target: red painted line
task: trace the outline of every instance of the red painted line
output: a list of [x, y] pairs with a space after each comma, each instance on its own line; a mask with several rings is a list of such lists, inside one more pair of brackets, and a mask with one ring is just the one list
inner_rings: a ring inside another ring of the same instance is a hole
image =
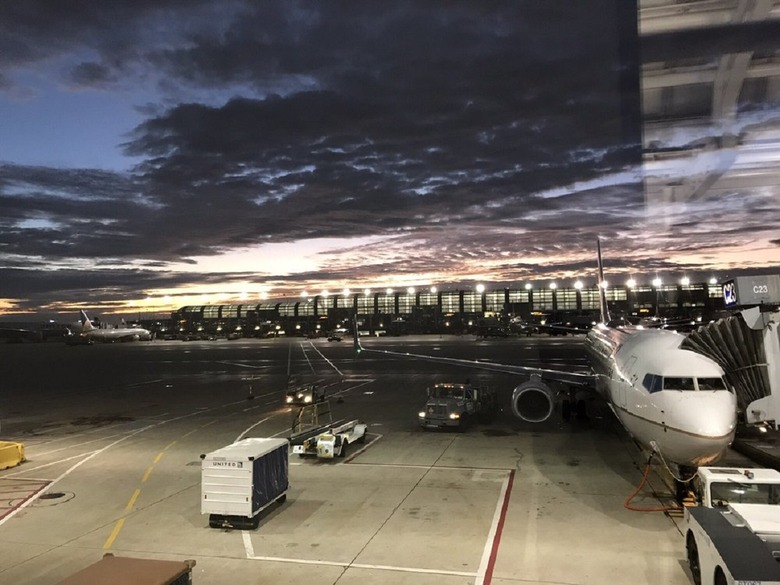
[[486, 570], [485, 576], [483, 581], [483, 585], [490, 585], [492, 578], [501, 538], [509, 503], [514, 478], [515, 470], [511, 470], [509, 476], [506, 492], [505, 493], [500, 515], [493, 542], [491, 552]]
[[13, 505], [16, 499], [9, 502], [11, 506], [7, 508], [4, 507], [2, 513], [0, 513], [0, 520], [8, 516], [24, 505], [27, 502], [36, 496], [44, 490], [49, 486], [51, 482], [47, 481], [40, 486], [18, 502], [16, 505]]

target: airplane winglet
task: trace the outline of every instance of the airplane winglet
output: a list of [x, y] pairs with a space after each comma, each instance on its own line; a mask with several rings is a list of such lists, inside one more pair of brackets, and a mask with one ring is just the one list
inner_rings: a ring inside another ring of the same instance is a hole
[[353, 318], [353, 344], [356, 354], [362, 353], [363, 349], [360, 343], [359, 336], [359, 331], [358, 326], [357, 317], [356, 314]]

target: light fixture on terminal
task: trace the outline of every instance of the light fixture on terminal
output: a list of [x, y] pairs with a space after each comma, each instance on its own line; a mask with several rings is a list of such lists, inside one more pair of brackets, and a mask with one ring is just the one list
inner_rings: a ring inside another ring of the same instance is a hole
[[525, 289], [527, 290], [531, 290], [532, 288], [532, 284], [530, 283], [526, 283], [524, 286]]
[[413, 287], [408, 287], [407, 289], [407, 293], [411, 295], [414, 294], [415, 294], [415, 288]]
[[628, 288], [633, 289], [636, 287], [636, 281], [632, 278], [631, 278], [627, 280], [626, 285]]
[[301, 294], [301, 297], [305, 299], [307, 299], [309, 295], [309, 293], [308, 292], [304, 290]]
[[578, 280], [574, 283], [574, 288], [577, 290], [582, 290], [584, 285], [582, 281]]
[[604, 280], [599, 283], [599, 287], [605, 290], [608, 289], [609, 285], [608, 281]]
[[392, 295], [393, 293], [393, 289], [391, 288], [387, 288], [386, 290], [386, 294], [388, 295]]
[[657, 288], [661, 286], [663, 282], [660, 277], [656, 277], [652, 282], [653, 286]]
[[485, 291], [485, 287], [484, 284], [480, 283], [476, 285], [476, 291], [481, 294], [482, 293]]
[[715, 285], [718, 283], [718, 279], [715, 277], [711, 277], [709, 280], [709, 284], [714, 285]]
[[326, 297], [328, 297], [330, 293], [329, 292], [328, 290], [324, 290], [321, 292], [321, 296]]
[[690, 284], [690, 279], [687, 277], [683, 277], [682, 279], [681, 277], [680, 284], [683, 286], [689, 286]]
[[371, 289], [369, 288], [365, 288], [364, 291], [364, 295], [366, 296], [370, 296], [371, 292]]
[[557, 288], [557, 284], [556, 282], [552, 282], [549, 284], [549, 288], [553, 290], [555, 290]]
[[430, 293], [434, 294], [437, 293], [437, 287], [435, 286], [431, 286], [430, 289]]
[[345, 296], [345, 297], [350, 295], [350, 289], [348, 288], [344, 288], [343, 291], [343, 296]]

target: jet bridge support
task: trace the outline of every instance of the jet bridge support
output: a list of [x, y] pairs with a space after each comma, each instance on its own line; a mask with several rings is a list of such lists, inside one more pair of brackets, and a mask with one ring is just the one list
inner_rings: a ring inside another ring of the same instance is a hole
[[755, 307], [741, 311], [735, 315], [701, 327], [696, 331], [691, 333], [681, 347], [701, 353], [717, 361], [724, 369], [729, 382], [736, 389], [738, 406], [745, 416], [745, 422], [749, 424], [768, 423], [777, 431], [780, 424], [780, 310], [767, 311], [765, 307]]

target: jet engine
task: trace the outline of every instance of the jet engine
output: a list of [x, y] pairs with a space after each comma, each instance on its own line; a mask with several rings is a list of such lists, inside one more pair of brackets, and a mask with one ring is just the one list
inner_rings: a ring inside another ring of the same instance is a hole
[[543, 383], [539, 376], [532, 376], [530, 380], [516, 387], [513, 392], [512, 397], [512, 408], [514, 415], [527, 422], [536, 423], [543, 422], [551, 416], [554, 410], [555, 394], [550, 387]]

